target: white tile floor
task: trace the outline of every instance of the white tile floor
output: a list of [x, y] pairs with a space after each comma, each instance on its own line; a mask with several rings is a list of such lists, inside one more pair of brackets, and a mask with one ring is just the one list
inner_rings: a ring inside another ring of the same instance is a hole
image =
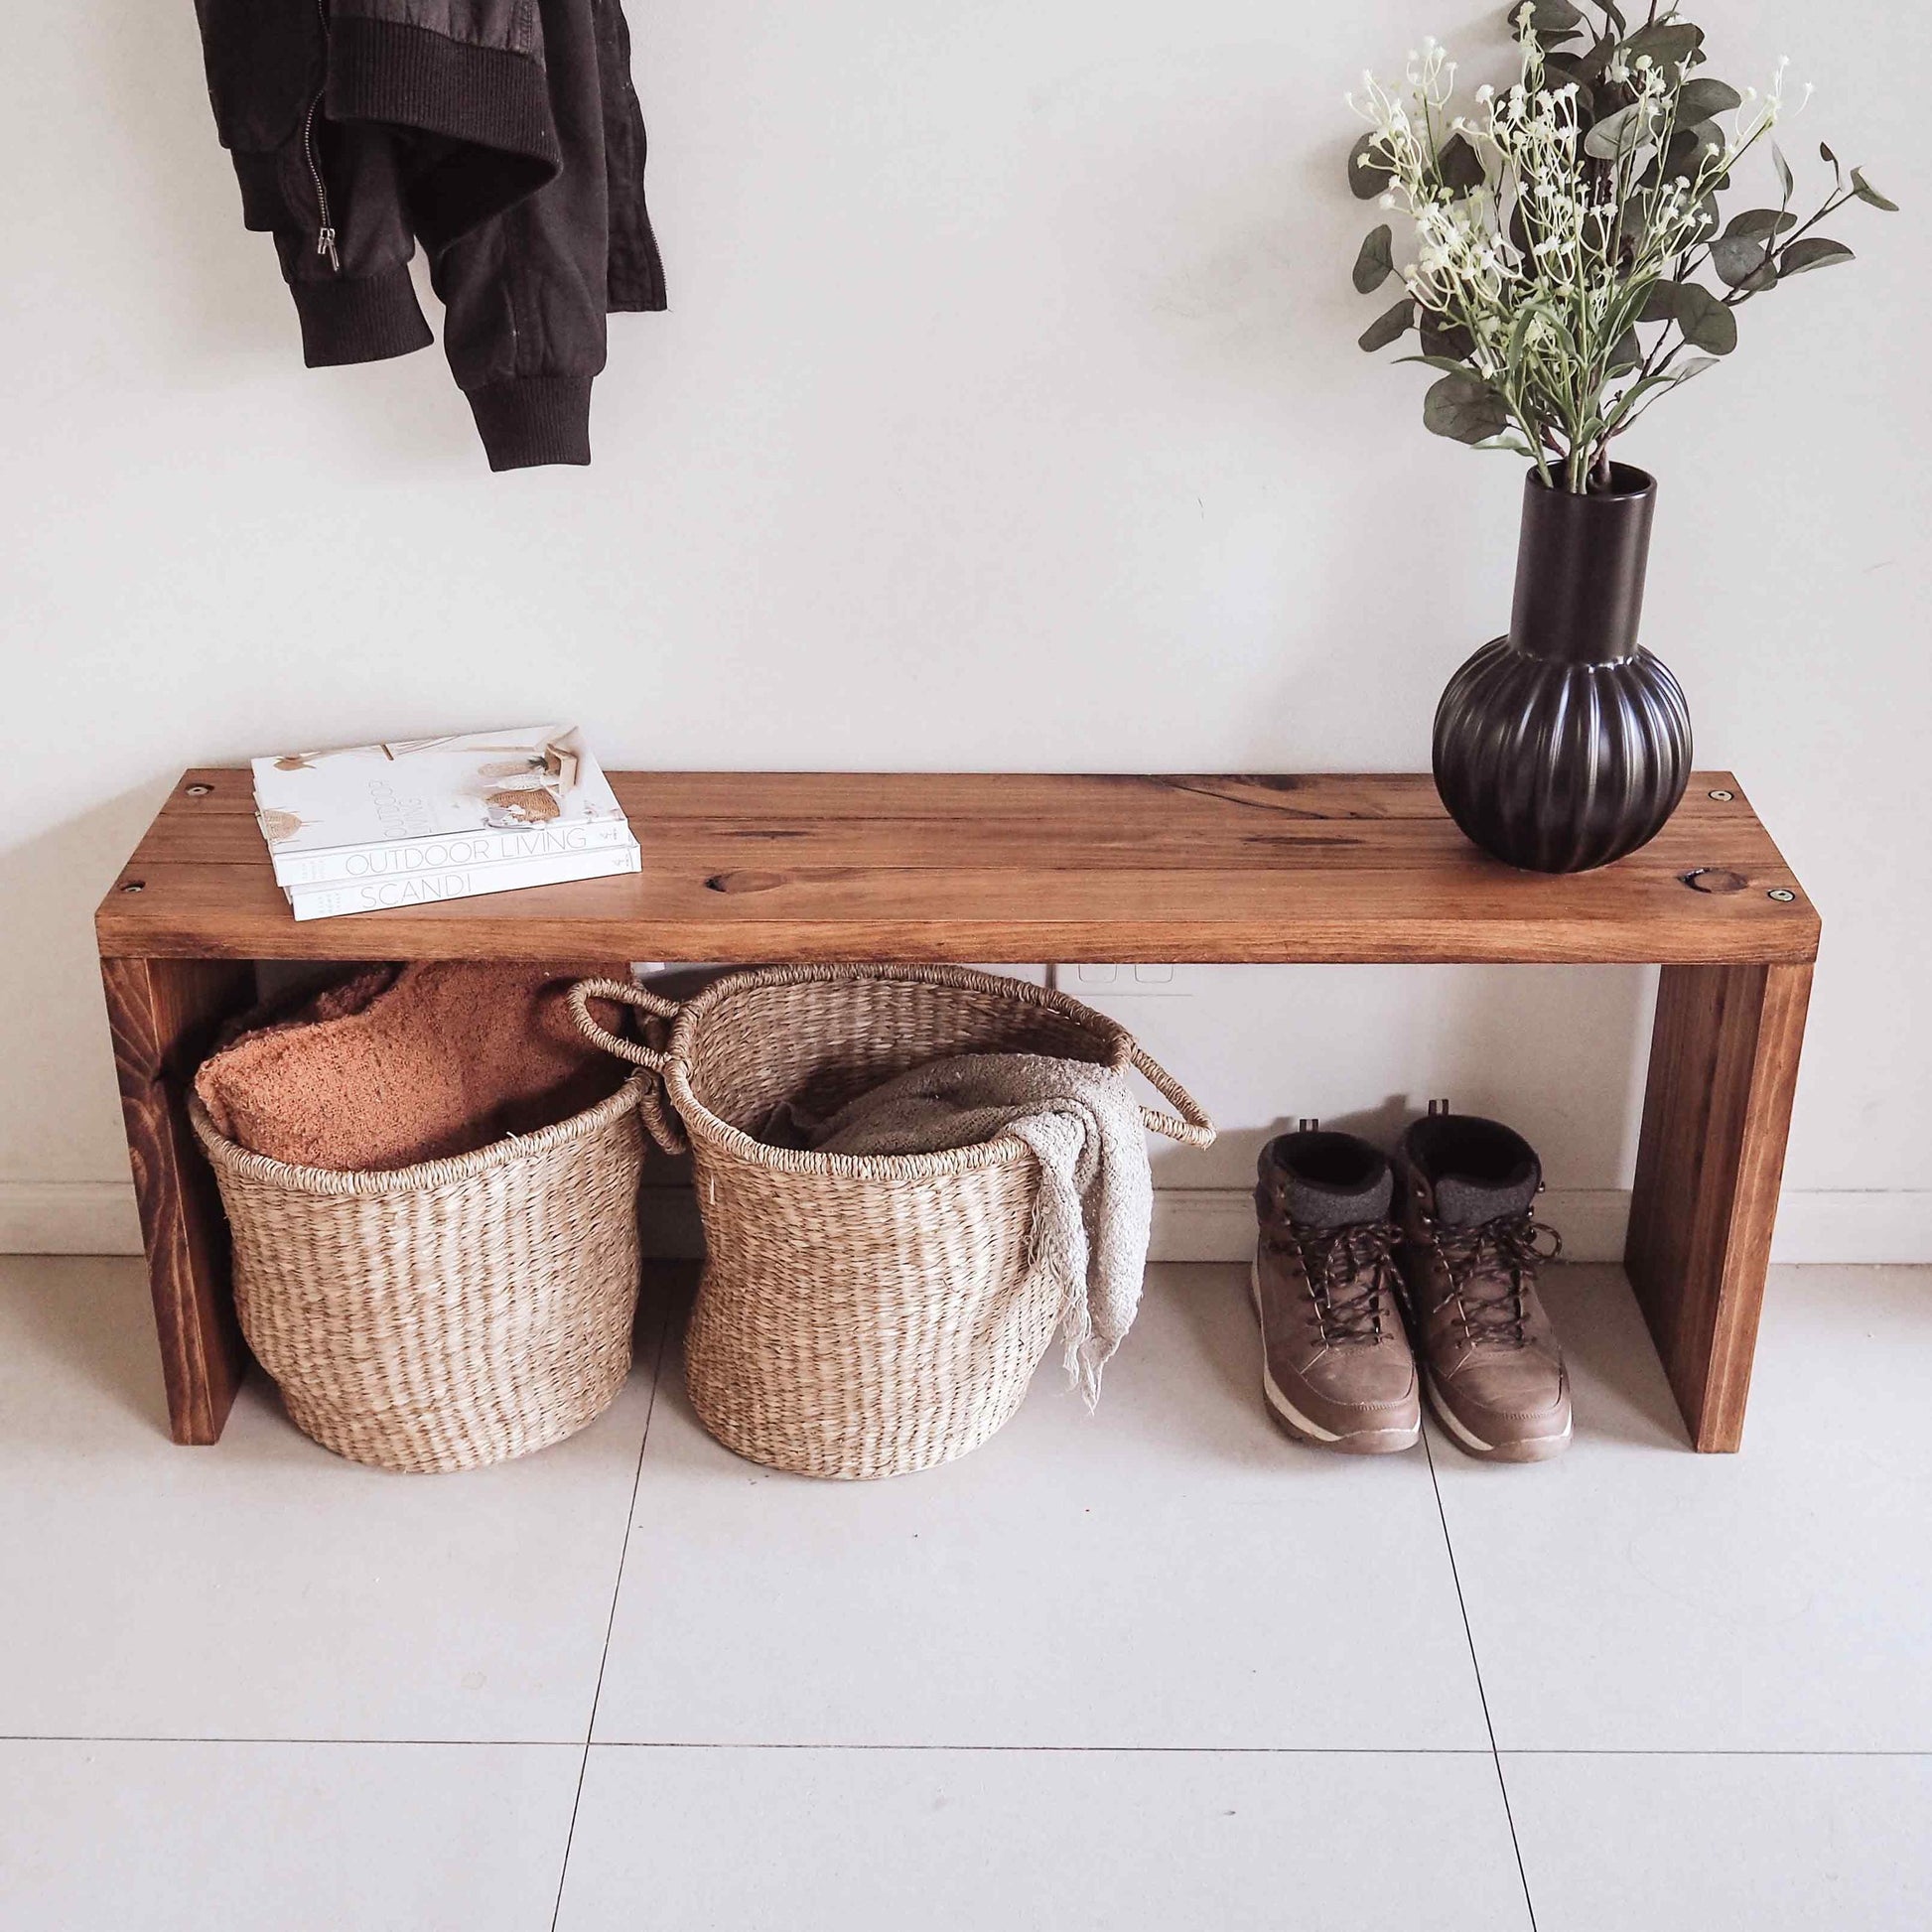
[[405, 1479], [353, 1468], [306, 1443], [253, 1384], [214, 1450], [169, 1447], [140, 1274], [128, 1262], [0, 1261], [0, 1925], [8, 1932], [149, 1932], [215, 1925], [309, 1932], [670, 1927], [857, 1932], [1299, 1927], [1572, 1931], [1921, 1927], [1932, 1921], [1932, 1270], [1785, 1270], [1773, 1281], [1744, 1454], [1691, 1457], [1626, 1289], [1611, 1270], [1559, 1270], [1550, 1296], [1578, 1380], [1577, 1446], [1547, 1468], [1478, 1468], [1445, 1444], [1383, 1462], [1328, 1459], [1281, 1440], [1254, 1402], [1255, 1337], [1237, 1270], [1163, 1268], [1092, 1422], [1046, 1373], [1008, 1432], [961, 1464], [886, 1485], [814, 1485], [740, 1463], [703, 1436], [653, 1329], [624, 1399], [573, 1444], [494, 1472]]

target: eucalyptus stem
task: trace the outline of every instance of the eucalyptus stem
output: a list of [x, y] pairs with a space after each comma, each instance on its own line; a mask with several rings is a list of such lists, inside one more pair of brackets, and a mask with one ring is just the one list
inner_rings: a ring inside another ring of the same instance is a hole
[[1834, 186], [1810, 217], [1789, 227], [1792, 173], [1773, 147], [1782, 192], [1776, 208], [1752, 208], [1724, 226], [1717, 210], [1738, 167], [1769, 134], [1783, 109], [1783, 63], [1765, 93], [1729, 88], [1706, 70], [1702, 31], [1668, 0], [1653, 0], [1634, 31], [1608, 0], [1591, 0], [1597, 26], [1566, 0], [1539, 0], [1514, 8], [1519, 69], [1512, 85], [1476, 89], [1474, 117], [1452, 110], [1454, 69], [1434, 39], [1411, 57], [1401, 87], [1387, 88], [1365, 75], [1365, 98], [1351, 102], [1371, 125], [1351, 157], [1353, 190], [1409, 216], [1416, 234], [1414, 260], [1398, 270], [1386, 224], [1365, 242], [1354, 277], [1362, 289], [1399, 274], [1406, 296], [1362, 336], [1364, 348], [1384, 347], [1418, 325], [1437, 376], [1425, 401], [1425, 426], [1459, 441], [1527, 456], [1546, 484], [1582, 493], [1610, 483], [1610, 446], [1656, 402], [1735, 346], [1735, 310], [1794, 273], [1848, 259], [1851, 251], [1813, 231], [1854, 199], [1890, 208], [1856, 168], [1848, 176], [1828, 148]]

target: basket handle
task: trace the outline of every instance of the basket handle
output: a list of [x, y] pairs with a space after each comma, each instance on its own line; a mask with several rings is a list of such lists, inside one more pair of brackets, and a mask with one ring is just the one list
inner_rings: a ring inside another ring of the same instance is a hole
[[[591, 1016], [587, 1003], [594, 998], [611, 1001], [673, 1022], [682, 1011], [677, 1005], [630, 982], [595, 979], [574, 983], [567, 997], [573, 1023], [585, 1037], [612, 1054], [661, 1075], [670, 1058], [669, 1054], [610, 1033]], [[661, 1083], [645, 1087], [638, 1108], [653, 1139], [665, 1153], [675, 1156], [688, 1152], [688, 1140], [667, 1106]]]
[[[633, 983], [600, 979], [580, 982], [573, 986], [567, 998], [574, 1023], [584, 1036], [613, 1054], [662, 1075], [671, 1057], [666, 1053], [614, 1035], [597, 1023], [587, 1010], [590, 998], [606, 999], [668, 1021], [677, 1019], [682, 1009]], [[1141, 1112], [1145, 1128], [1174, 1141], [1199, 1148], [1210, 1147], [1217, 1133], [1196, 1098], [1130, 1036], [1130, 1062], [1178, 1112], [1178, 1116], [1143, 1106]], [[675, 1155], [687, 1151], [688, 1141], [669, 1113], [658, 1088], [647, 1089], [641, 1110], [654, 1139], [666, 1152]]]
[[1166, 1098], [1177, 1108], [1179, 1117], [1145, 1107], [1140, 1110], [1146, 1128], [1173, 1140], [1199, 1148], [1212, 1146], [1216, 1138], [1216, 1130], [1197, 1101], [1176, 1079], [1151, 1057], [1139, 1043], [1130, 1039], [1131, 1063]]

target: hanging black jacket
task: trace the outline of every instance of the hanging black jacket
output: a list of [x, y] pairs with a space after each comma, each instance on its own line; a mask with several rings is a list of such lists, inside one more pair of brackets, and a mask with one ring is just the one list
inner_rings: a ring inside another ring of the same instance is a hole
[[237, 168], [246, 226], [272, 232], [299, 316], [306, 363], [318, 367], [409, 353], [431, 342], [406, 265], [420, 237], [446, 314], [445, 347], [458, 383], [468, 396], [492, 469], [587, 462], [591, 380], [605, 363], [606, 312], [664, 309], [663, 273], [643, 202], [645, 135], [629, 69], [629, 37], [619, 0], [197, 0], [215, 125]]

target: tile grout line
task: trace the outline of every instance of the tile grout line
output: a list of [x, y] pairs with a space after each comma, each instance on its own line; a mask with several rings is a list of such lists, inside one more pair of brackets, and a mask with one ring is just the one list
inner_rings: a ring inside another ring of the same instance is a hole
[[299, 1747], [501, 1749], [580, 1749], [578, 1738], [447, 1736], [443, 1737], [253, 1735], [207, 1735], [174, 1733], [51, 1732], [0, 1733], [0, 1743], [156, 1744], [175, 1744], [244, 1747]]
[[666, 1310], [659, 1331], [651, 1385], [624, 1522], [624, 1529], [586, 1733], [560, 1870], [550, 1932], [556, 1932], [567, 1878], [569, 1862], [607, 1665], [609, 1649], [623, 1579], [649, 1430], [660, 1385], [671, 1325], [671, 1313]]
[[1764, 1747], [1594, 1747], [1586, 1745], [1566, 1747], [1546, 1746], [1517, 1746], [1509, 1753], [1512, 1757], [1575, 1756], [1688, 1758], [1932, 1759], [1932, 1747], [1919, 1749], [1886, 1747], [1853, 1748], [1790, 1746]]
[[1515, 1825], [1477, 1654], [1448, 1523], [1428, 1430], [1422, 1432], [1425, 1452], [1465, 1636], [1489, 1741], [1489, 1751], [1497, 1778], [1531, 1930], [1538, 1932], [1535, 1910]]
[[597, 1747], [612, 1750], [866, 1753], [940, 1753], [997, 1755], [1140, 1755], [1208, 1756], [1382, 1757], [1441, 1756], [1479, 1757], [1493, 1754], [1487, 1748], [1355, 1745], [1096, 1744], [930, 1742], [751, 1741], [707, 1739], [613, 1739]]
[[[598, 1747], [615, 1750], [711, 1751], [923, 1752], [973, 1754], [1059, 1754], [1218, 1756], [1501, 1756], [1489, 1747], [1389, 1745], [1089, 1744], [998, 1744], [950, 1741], [895, 1741], [879, 1743], [827, 1740], [637, 1739], [613, 1737]], [[87, 1744], [192, 1745], [250, 1748], [316, 1748], [583, 1749], [583, 1741], [575, 1737], [445, 1737], [255, 1735], [33, 1731], [0, 1733], [0, 1744]], [[1562, 1756], [1684, 1759], [1932, 1760], [1932, 1747], [1651, 1747], [1647, 1746], [1512, 1746], [1511, 1758]]]

